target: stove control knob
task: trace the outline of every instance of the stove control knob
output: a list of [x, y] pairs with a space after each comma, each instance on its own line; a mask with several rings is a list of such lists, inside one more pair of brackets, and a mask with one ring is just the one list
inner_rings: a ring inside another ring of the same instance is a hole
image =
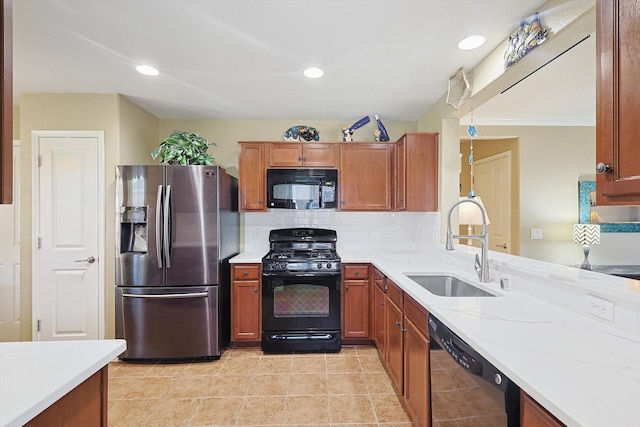
[[318, 269], [321, 269], [322, 267], [322, 263], [318, 263], [317, 266]]
[[331, 263], [327, 263], [326, 266], [327, 269], [330, 269], [331, 267]]

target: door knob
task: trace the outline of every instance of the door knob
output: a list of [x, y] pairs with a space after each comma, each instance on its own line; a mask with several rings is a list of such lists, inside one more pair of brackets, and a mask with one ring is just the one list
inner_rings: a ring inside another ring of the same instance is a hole
[[77, 263], [84, 262], [92, 264], [96, 261], [96, 258], [92, 256], [89, 257], [85, 259], [81, 259], [73, 261]]
[[611, 171], [611, 167], [607, 164], [603, 162], [599, 162], [596, 166], [596, 173], [599, 174], [603, 174]]

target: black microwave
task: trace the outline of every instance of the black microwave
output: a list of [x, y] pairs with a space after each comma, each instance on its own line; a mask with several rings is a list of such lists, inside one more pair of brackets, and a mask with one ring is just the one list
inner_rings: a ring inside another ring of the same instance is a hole
[[338, 192], [337, 180], [338, 176], [337, 170], [329, 169], [267, 169], [267, 208], [299, 209], [326, 209], [337, 208]]

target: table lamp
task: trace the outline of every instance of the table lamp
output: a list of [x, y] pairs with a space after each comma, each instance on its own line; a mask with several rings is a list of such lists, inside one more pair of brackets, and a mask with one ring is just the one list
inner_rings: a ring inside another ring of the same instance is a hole
[[596, 224], [573, 224], [573, 241], [574, 243], [583, 245], [584, 259], [580, 268], [588, 270], [593, 270], [588, 258], [591, 245], [598, 245], [600, 242], [600, 226]]
[[[459, 206], [459, 224], [463, 225], [467, 224], [467, 234], [472, 236], [473, 230], [473, 225], [482, 225], [482, 214], [479, 208], [472, 203], [464, 203]], [[472, 199], [480, 204], [485, 212], [486, 224], [491, 224], [485, 208], [480, 197], [475, 195]], [[472, 245], [472, 239], [467, 239], [467, 245]], [[460, 201], [469, 198], [467, 197], [460, 197]]]

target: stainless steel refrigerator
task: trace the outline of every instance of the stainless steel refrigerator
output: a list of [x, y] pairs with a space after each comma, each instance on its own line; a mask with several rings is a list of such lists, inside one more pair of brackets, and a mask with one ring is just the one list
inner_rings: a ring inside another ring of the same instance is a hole
[[237, 202], [237, 180], [218, 166], [190, 166], [129, 165], [116, 167], [116, 229], [115, 233], [116, 337], [127, 340], [127, 350], [119, 357], [124, 360], [216, 359], [220, 356], [230, 339], [230, 272], [229, 259], [239, 252], [239, 218]]

